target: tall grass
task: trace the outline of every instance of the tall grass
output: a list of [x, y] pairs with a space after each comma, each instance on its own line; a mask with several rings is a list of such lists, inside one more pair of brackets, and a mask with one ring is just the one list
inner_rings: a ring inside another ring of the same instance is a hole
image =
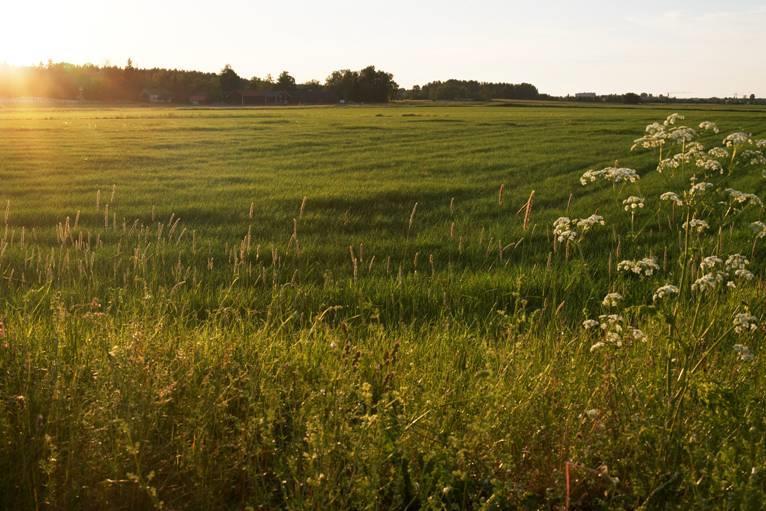
[[[763, 241], [749, 225], [763, 218], [762, 206], [741, 203], [726, 189], [747, 190], [763, 198], [763, 179], [754, 160], [757, 136], [729, 147], [720, 173], [697, 165], [697, 153], [670, 169], [664, 159], [692, 151], [692, 140], [678, 140], [679, 119], [643, 145], [662, 145], [662, 152], [627, 152], [644, 124], [667, 113], [648, 109], [387, 108], [238, 111], [97, 110], [1, 112], [11, 126], [2, 148], [0, 201], [5, 204], [0, 242], [0, 501], [6, 509], [104, 509], [285, 509], [758, 508], [766, 497], [766, 406], [763, 395]], [[637, 179], [600, 185], [606, 172], [580, 186], [582, 172], [615, 160], [636, 170]], [[766, 132], [757, 113], [714, 112], [722, 128]], [[693, 140], [720, 147], [723, 136], [699, 128]], [[694, 126], [714, 113], [688, 111]], [[693, 219], [708, 222], [700, 233], [689, 227]], [[708, 180], [712, 189], [697, 193], [693, 185]], [[659, 199], [668, 190], [677, 193], [678, 202]], [[716, 289], [702, 289], [709, 273]]]

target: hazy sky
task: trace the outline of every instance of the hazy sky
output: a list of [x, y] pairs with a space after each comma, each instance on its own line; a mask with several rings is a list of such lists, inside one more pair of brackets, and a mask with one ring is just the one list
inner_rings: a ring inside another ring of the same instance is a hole
[[564, 94], [581, 91], [670, 93], [677, 96], [727, 96], [753, 93], [766, 98], [766, 0], [678, 0], [630, 2], [599, 0], [474, 1], [390, 0], [378, 2], [335, 0], [248, 1], [144, 0], [2, 0], [0, 7], [0, 63], [33, 64], [47, 60], [102, 64], [106, 62], [123, 65], [130, 56], [138, 67], [158, 66], [217, 71], [228, 62], [243, 77], [274, 75], [287, 68], [299, 81], [325, 78], [334, 68], [360, 68], [372, 64], [393, 73], [400, 86], [453, 77], [488, 81], [533, 82], [543, 93]]

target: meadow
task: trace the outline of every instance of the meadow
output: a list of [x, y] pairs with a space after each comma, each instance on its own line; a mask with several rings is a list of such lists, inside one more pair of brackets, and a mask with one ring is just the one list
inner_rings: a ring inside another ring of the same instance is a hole
[[766, 111], [755, 108], [571, 107], [500, 103], [476, 106], [418, 106], [245, 109], [189, 109], [116, 107], [0, 108], [0, 475], [0, 508], [19, 509], [759, 509], [766, 500], [766, 365], [763, 358], [766, 227], [762, 202], [766, 197]]

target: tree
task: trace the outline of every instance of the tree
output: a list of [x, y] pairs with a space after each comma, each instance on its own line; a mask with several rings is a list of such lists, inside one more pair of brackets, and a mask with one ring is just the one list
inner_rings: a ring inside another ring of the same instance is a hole
[[626, 104], [640, 104], [642, 100], [641, 98], [642, 97], [637, 94], [631, 92], [627, 93], [623, 96], [623, 102]]
[[288, 71], [283, 71], [279, 76], [276, 83], [277, 88], [284, 90], [291, 90], [295, 88], [296, 83], [295, 78], [290, 75]]
[[219, 80], [222, 96], [226, 99], [230, 99], [234, 93], [240, 90], [242, 84], [242, 80], [229, 64], [226, 64], [220, 75]]

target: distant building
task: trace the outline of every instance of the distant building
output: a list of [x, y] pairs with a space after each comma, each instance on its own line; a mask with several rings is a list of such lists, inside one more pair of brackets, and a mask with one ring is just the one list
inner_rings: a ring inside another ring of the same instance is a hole
[[153, 103], [170, 103], [173, 101], [173, 97], [166, 91], [158, 89], [144, 89], [142, 92], [142, 98], [146, 101]]
[[594, 100], [597, 98], [597, 94], [594, 92], [581, 92], [575, 94], [575, 98], [579, 100]]
[[188, 101], [193, 105], [200, 105], [205, 104], [209, 102], [209, 99], [207, 95], [203, 94], [196, 94], [189, 96]]

